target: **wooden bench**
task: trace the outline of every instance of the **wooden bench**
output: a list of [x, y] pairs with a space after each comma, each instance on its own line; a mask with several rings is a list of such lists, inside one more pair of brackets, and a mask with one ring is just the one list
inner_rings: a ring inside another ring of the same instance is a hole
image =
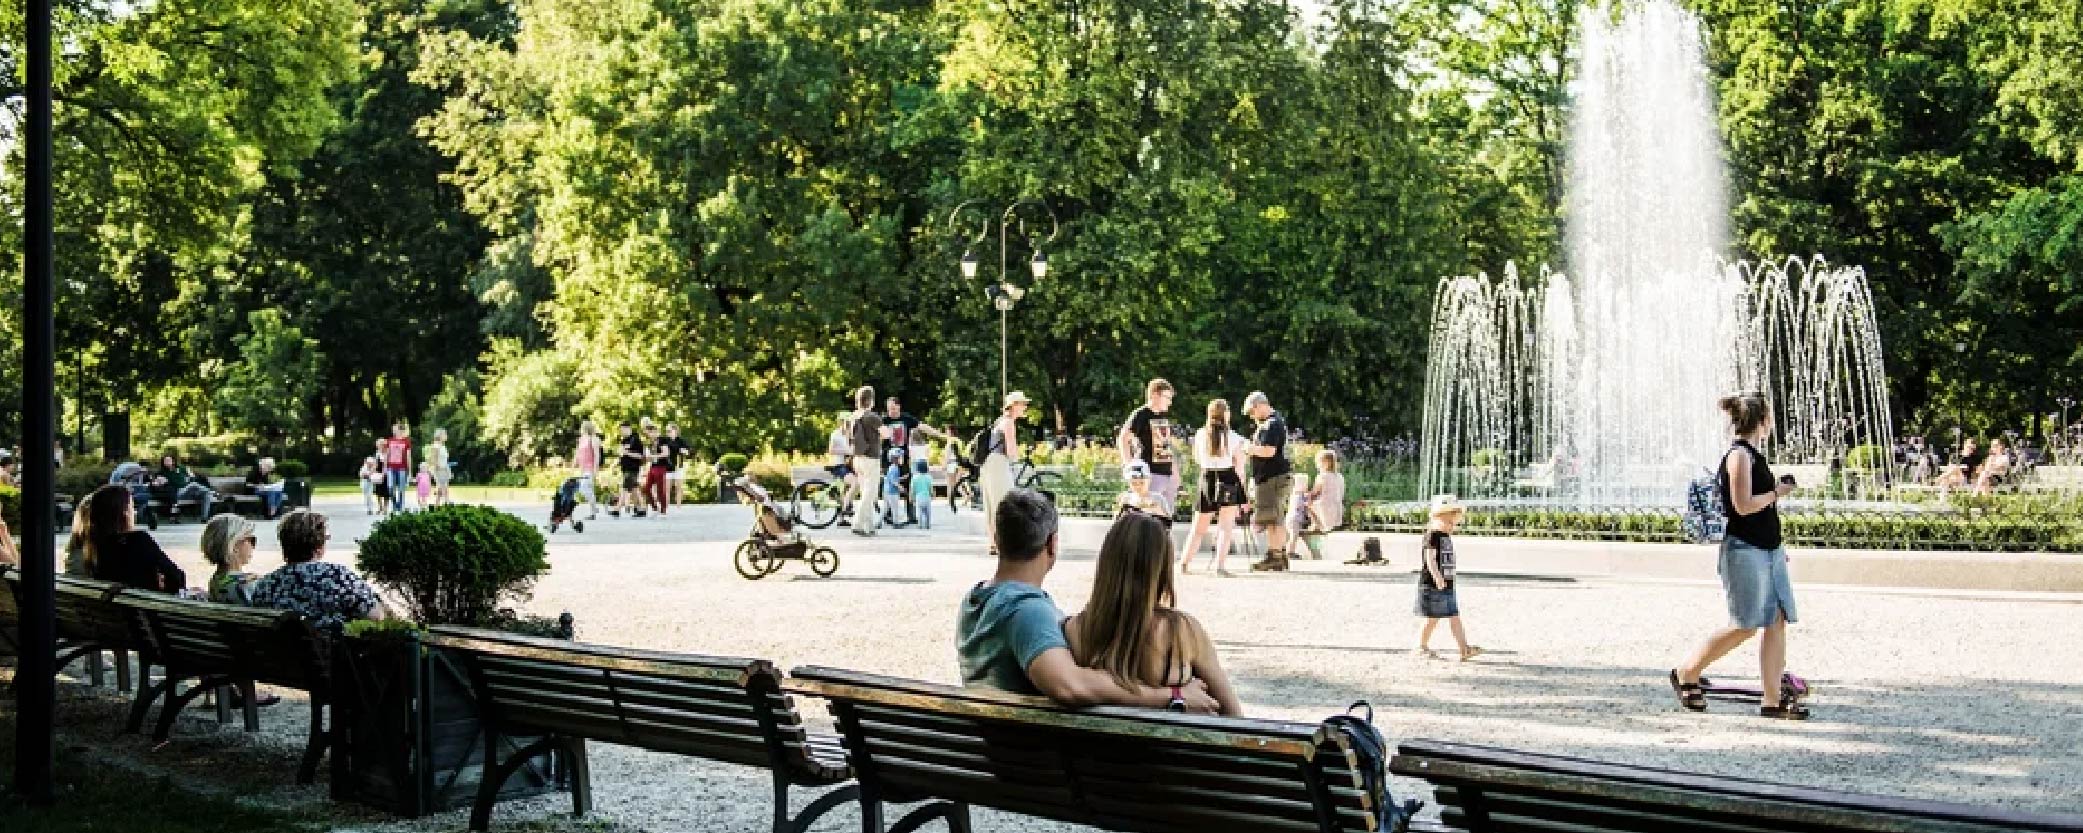
[[826, 699], [831, 704], [859, 783], [864, 831], [883, 832], [883, 804], [927, 802], [898, 819], [889, 831], [903, 833], [940, 818], [956, 833], [969, 830], [968, 807], [977, 806], [1111, 830], [1165, 833], [1373, 831], [1379, 829], [1378, 814], [1361, 787], [1361, 772], [1342, 735], [1312, 724], [1199, 716], [1120, 708], [1067, 709], [1043, 699], [823, 668], [796, 668], [785, 689]]
[[1443, 810], [1440, 825], [1422, 829], [1476, 833], [1661, 833], [1665, 831], [1699, 831], [1715, 833], [1999, 833], [2083, 831], [2083, 817], [2030, 814], [1984, 807], [1856, 794], [1436, 741], [1413, 741], [1401, 745], [1391, 763], [1392, 773], [1429, 781]]
[[210, 489], [218, 494], [222, 502], [231, 507], [231, 511], [244, 515], [260, 515], [265, 513], [265, 506], [262, 499], [242, 477], [213, 477], [206, 478]]
[[[851, 784], [820, 796], [791, 820], [787, 796], [791, 787], [826, 787], [844, 783], [852, 777], [837, 738], [812, 734], [805, 728], [771, 663], [763, 660], [719, 658], [619, 648], [454, 627], [436, 627], [424, 642], [469, 669], [485, 732], [486, 770], [470, 821], [471, 830], [487, 830], [499, 787], [519, 765], [553, 748], [562, 752], [572, 771], [574, 814], [590, 812], [591, 796], [584, 742], [593, 740], [768, 769], [774, 788], [773, 830], [777, 833], [800, 833], [833, 808], [858, 798]], [[501, 735], [539, 736], [543, 739], [499, 760]]]
[[[164, 669], [163, 679], [156, 684], [143, 679], [131, 717], [131, 732], [140, 729], [151, 699], [162, 700], [152, 740], [166, 742], [178, 713], [201, 694], [235, 688], [243, 695], [245, 727], [249, 732], [258, 730], [256, 682], [302, 690], [309, 695], [310, 721], [306, 747], [298, 773], [298, 783], [311, 784], [330, 739], [325, 712], [331, 701], [326, 642], [299, 616], [288, 611], [221, 604], [130, 590], [116, 595], [114, 603], [131, 611], [142, 624], [154, 656]], [[225, 718], [225, 697], [218, 698], [220, 721]], [[182, 682], [193, 682], [186, 692], [179, 691]]]

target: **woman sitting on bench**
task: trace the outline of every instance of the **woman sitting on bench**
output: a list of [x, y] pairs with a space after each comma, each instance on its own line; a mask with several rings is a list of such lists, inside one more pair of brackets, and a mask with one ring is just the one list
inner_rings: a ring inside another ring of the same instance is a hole
[[1100, 549], [1091, 596], [1084, 610], [1064, 621], [1063, 631], [1077, 664], [1109, 673], [1125, 689], [1143, 685], [1174, 688], [1176, 701], [1178, 688], [1200, 679], [1225, 716], [1241, 716], [1243, 710], [1207, 632], [1192, 616], [1176, 609], [1172, 571], [1172, 546], [1168, 528], [1158, 517], [1140, 512], [1124, 512], [1115, 520]]

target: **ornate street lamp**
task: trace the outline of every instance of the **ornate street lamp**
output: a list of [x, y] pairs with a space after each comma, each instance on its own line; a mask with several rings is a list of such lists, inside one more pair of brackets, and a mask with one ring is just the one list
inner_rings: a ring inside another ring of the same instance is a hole
[[[1001, 323], [1000, 356], [1001, 400], [1009, 390], [1008, 353], [1008, 314], [1026, 294], [1028, 288], [1015, 284], [1010, 277], [1010, 248], [1014, 238], [1026, 243], [1034, 253], [1028, 264], [1033, 284], [1047, 277], [1049, 265], [1043, 246], [1053, 242], [1060, 231], [1059, 219], [1045, 201], [1015, 201], [995, 214], [1000, 246], [1000, 269], [997, 282], [985, 286], [986, 296], [1000, 313]], [[987, 241], [994, 223], [993, 213], [986, 210], [978, 199], [960, 203], [951, 211], [946, 222], [949, 231], [957, 231], [960, 217], [965, 210], [973, 210], [984, 215], [975, 235], [968, 240], [959, 263], [961, 274], [966, 282], [978, 278], [980, 261], [974, 250]], [[1038, 239], [1028, 232], [1027, 219], [1019, 216], [1023, 206], [1037, 207], [1046, 214], [1050, 224], [1047, 235]]]

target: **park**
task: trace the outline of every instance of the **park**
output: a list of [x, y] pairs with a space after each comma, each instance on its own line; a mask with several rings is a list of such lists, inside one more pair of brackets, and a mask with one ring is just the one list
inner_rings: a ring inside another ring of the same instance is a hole
[[6, 11], [5, 239], [21, 264], [1, 278], [0, 470], [0, 827], [10, 830], [1221, 831], [2083, 831], [2083, 253], [2083, 23], [2070, 0], [1725, 4], [1700, 0], [1236, 0], [1222, 3], [1091, 0], [270, 0], [23, 3]]

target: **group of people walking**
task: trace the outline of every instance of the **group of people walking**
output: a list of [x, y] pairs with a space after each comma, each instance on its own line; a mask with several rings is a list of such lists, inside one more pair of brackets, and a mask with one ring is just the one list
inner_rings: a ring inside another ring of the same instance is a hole
[[391, 435], [376, 440], [373, 453], [365, 458], [358, 474], [366, 514], [387, 515], [396, 511], [405, 511], [407, 494], [415, 496], [418, 510], [449, 503], [452, 469], [445, 429], [436, 429], [422, 451], [416, 470], [413, 464], [413, 445], [408, 424], [400, 422], [393, 425]]
[[582, 421], [572, 459], [578, 473], [577, 497], [588, 505], [588, 520], [597, 518], [599, 506], [598, 481], [609, 454], [613, 452], [619, 487], [609, 508], [609, 516], [644, 517], [653, 512], [664, 518], [670, 506], [682, 502], [685, 479], [683, 467], [692, 454], [692, 446], [682, 438], [678, 424], [665, 424], [663, 431], [651, 417], [642, 417], [635, 427], [626, 421], [616, 423], [617, 436], [612, 447], [606, 444], [592, 419]]

